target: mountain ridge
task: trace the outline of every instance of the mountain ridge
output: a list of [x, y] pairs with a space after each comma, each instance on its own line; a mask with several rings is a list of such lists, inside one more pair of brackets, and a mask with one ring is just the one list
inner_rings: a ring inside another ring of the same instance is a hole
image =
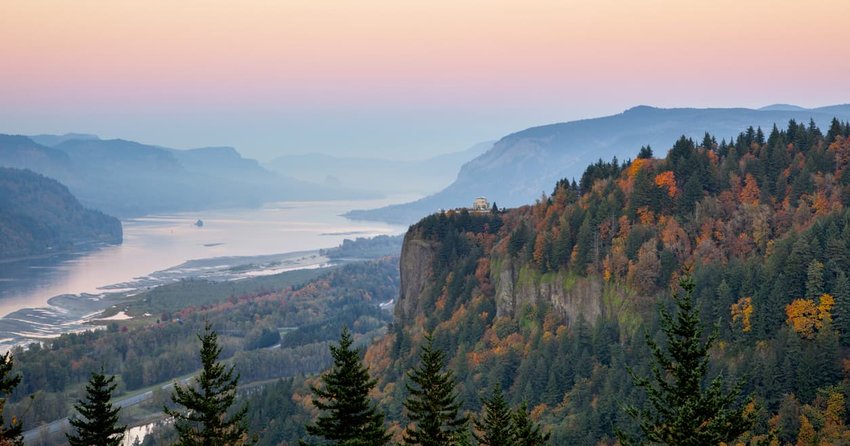
[[501, 206], [513, 207], [532, 201], [561, 178], [578, 178], [584, 166], [599, 159], [610, 159], [615, 156], [622, 160], [629, 158], [642, 146], [651, 146], [662, 155], [669, 147], [669, 143], [682, 135], [700, 139], [707, 132], [722, 138], [733, 138], [746, 126], [760, 127], [767, 133], [775, 123], [781, 127], [791, 119], [807, 123], [813, 118], [819, 126], [827, 126], [834, 116], [842, 120], [850, 119], [850, 105], [842, 104], [798, 111], [762, 111], [744, 108], [660, 108], [648, 106], [637, 106], [619, 114], [532, 127], [506, 135], [498, 140], [490, 150], [463, 165], [455, 181], [443, 190], [414, 202], [368, 210], [356, 210], [346, 214], [349, 218], [380, 220], [409, 224], [437, 209], [465, 206], [476, 196], [486, 196]]
[[374, 195], [352, 190], [342, 190], [293, 179], [275, 174], [265, 169], [254, 160], [243, 158], [234, 148], [206, 148], [179, 150], [120, 139], [85, 138], [81, 139], [59, 137], [54, 139], [56, 146], [50, 147], [40, 144], [25, 136], [0, 135], [0, 166], [29, 169], [60, 181], [67, 186], [86, 206], [124, 217], [161, 212], [190, 211], [213, 208], [258, 206], [264, 202], [292, 199], [332, 199], [370, 197]]

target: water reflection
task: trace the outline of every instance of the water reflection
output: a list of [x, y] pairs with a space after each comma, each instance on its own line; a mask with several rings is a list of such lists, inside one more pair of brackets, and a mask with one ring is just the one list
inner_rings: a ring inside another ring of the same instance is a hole
[[[376, 222], [351, 221], [339, 216], [350, 209], [382, 206], [394, 200], [361, 202], [288, 202], [271, 204], [259, 209], [243, 209], [199, 212], [151, 216], [124, 221], [124, 244], [117, 246], [109, 246], [91, 251], [0, 263], [0, 314], [5, 315], [20, 308], [45, 306], [49, 298], [63, 294], [100, 293], [99, 287], [124, 282], [195, 259], [228, 256], [247, 256], [299, 251], [336, 246], [345, 238], [403, 233], [407, 227]], [[204, 221], [203, 228], [194, 225], [199, 218]]]

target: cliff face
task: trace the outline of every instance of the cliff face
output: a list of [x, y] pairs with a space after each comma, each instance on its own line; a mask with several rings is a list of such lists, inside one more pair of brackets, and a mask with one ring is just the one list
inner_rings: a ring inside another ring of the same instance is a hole
[[[400, 295], [395, 307], [395, 319], [402, 324], [410, 324], [419, 314], [430, 318], [438, 311], [443, 311], [447, 296], [452, 293], [449, 288], [461, 288], [452, 283], [464, 268], [461, 264], [490, 265], [489, 270], [477, 272], [479, 296], [495, 303], [495, 317], [516, 318], [523, 308], [533, 305], [543, 305], [551, 309], [562, 323], [570, 325], [582, 319], [592, 326], [600, 316], [620, 318], [620, 312], [628, 308], [622, 303], [634, 300], [627, 290], [607, 284], [597, 276], [583, 277], [564, 271], [541, 274], [531, 265], [495, 251], [473, 250], [469, 253], [472, 257], [480, 252], [480, 257], [464, 259], [454, 266], [454, 271], [442, 274], [435, 270], [435, 261], [446, 252], [446, 241], [424, 237], [421, 231], [411, 230], [405, 236], [400, 259], [401, 288]], [[492, 238], [492, 245], [508, 242], [508, 237], [497, 237]], [[465, 302], [457, 300], [455, 307]]]
[[597, 278], [580, 278], [561, 272], [544, 275], [535, 274], [526, 266], [517, 266], [509, 260], [502, 263], [502, 269], [493, 273], [497, 312], [497, 316], [513, 317], [524, 305], [543, 303], [549, 304], [568, 324], [582, 318], [592, 324], [603, 311], [603, 282]]
[[433, 274], [432, 266], [437, 250], [438, 243], [422, 239], [412, 232], [408, 232], [405, 236], [400, 259], [401, 289], [398, 301], [395, 306], [395, 318], [401, 322], [409, 322], [421, 311], [428, 311], [422, 304], [422, 298]]

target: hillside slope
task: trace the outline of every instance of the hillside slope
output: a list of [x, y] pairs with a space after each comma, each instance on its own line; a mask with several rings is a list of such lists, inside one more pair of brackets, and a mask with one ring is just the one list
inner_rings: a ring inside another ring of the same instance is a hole
[[97, 211], [85, 209], [68, 190], [65, 186], [56, 181], [30, 171], [11, 168], [0, 168], [0, 260], [67, 249], [77, 245], [96, 243], [122, 243], [122, 224], [116, 219]]
[[664, 109], [639, 105], [618, 115], [534, 127], [503, 137], [487, 152], [464, 165], [453, 183], [438, 193], [414, 202], [372, 210], [351, 212], [349, 217], [411, 223], [436, 210], [467, 206], [474, 197], [485, 195], [500, 206], [512, 207], [533, 201], [561, 178], [579, 178], [586, 165], [600, 159], [609, 160], [616, 156], [622, 161], [634, 156], [640, 146], [651, 146], [660, 156], [667, 152], [671, 142], [681, 135], [700, 139], [707, 132], [716, 136], [718, 141], [735, 136], [743, 128], [750, 126], [768, 131], [775, 124], [782, 126], [791, 119], [808, 124], [812, 118], [818, 126], [826, 127], [834, 116], [842, 120], [850, 120], [850, 104], [812, 109], [798, 109], [783, 107], [758, 110], [740, 108], [724, 109], [706, 109], [684, 108]]
[[[588, 167], [578, 181], [559, 180], [552, 193], [533, 204], [504, 212], [480, 214], [457, 210], [434, 214], [413, 225], [405, 237], [400, 264], [401, 290], [389, 335], [368, 350], [365, 358], [379, 378], [382, 403], [392, 419], [403, 420], [404, 370], [410, 370], [426, 331], [434, 331], [434, 344], [448, 354], [449, 365], [460, 381], [459, 391], [466, 409], [478, 411], [482, 395], [494, 385], [502, 386], [513, 403], [528, 402], [534, 416], [553, 433], [553, 444], [597, 445], [614, 443], [614, 426], [632, 432], [636, 427], [624, 414], [623, 403], [645, 401], [625, 371], [630, 367], [639, 377], [649, 374], [650, 355], [643, 333], [658, 333], [657, 308], [669, 305], [670, 289], [686, 271], [697, 280], [696, 297], [706, 326], [717, 321], [720, 340], [712, 351], [712, 376], [723, 372], [731, 382], [742, 378], [744, 395], [753, 395], [762, 407], [756, 427], [741, 440], [746, 443], [773, 433], [785, 444], [796, 442], [800, 426], [799, 412], [822, 418], [828, 398], [843, 398], [850, 390], [842, 365], [850, 356], [850, 176], [850, 124], [833, 121], [827, 131], [793, 121], [766, 134], [749, 127], [728, 145], [709, 136], [697, 141], [682, 136], [665, 158], [652, 158], [646, 150], [633, 163], [599, 162]], [[848, 430], [842, 427], [819, 434], [825, 441]]]
[[49, 148], [23, 136], [0, 135], [0, 166], [26, 168], [61, 181], [86, 205], [119, 216], [133, 216], [159, 212], [187, 211], [214, 208], [257, 206], [264, 202], [292, 199], [339, 199], [369, 196], [356, 191], [346, 191], [308, 183], [281, 176], [264, 169], [256, 161], [243, 158], [233, 148], [223, 147], [177, 150], [122, 140], [102, 140], [88, 135], [77, 140], [71, 134], [60, 137], [38, 136], [39, 140], [57, 143]]

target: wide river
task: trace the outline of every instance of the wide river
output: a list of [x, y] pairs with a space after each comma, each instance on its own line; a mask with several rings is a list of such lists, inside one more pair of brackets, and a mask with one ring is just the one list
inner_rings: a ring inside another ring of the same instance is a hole
[[[253, 256], [311, 250], [336, 246], [346, 238], [367, 237], [384, 234], [392, 235], [404, 232], [407, 227], [376, 222], [354, 221], [338, 216], [352, 209], [367, 209], [405, 200], [409, 197], [392, 200], [358, 201], [286, 202], [268, 204], [258, 209], [235, 209], [148, 216], [123, 221], [124, 241], [121, 245], [109, 246], [81, 253], [57, 255], [21, 261], [0, 263], [0, 316], [25, 308], [45, 307], [49, 298], [62, 294], [101, 293], [101, 287], [124, 282], [181, 264], [187, 260], [232, 256]], [[195, 225], [198, 219], [203, 221], [202, 228]]]

